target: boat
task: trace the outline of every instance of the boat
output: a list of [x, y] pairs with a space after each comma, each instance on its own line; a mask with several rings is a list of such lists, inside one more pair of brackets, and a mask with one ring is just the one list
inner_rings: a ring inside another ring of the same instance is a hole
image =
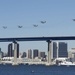
[[70, 61], [64, 61], [58, 64], [59, 66], [62, 65], [70, 65], [68, 66], [72, 65], [75, 65], [75, 63], [74, 63]]
[[70, 61], [68, 58], [59, 58], [55, 60], [57, 66], [58, 64], [58, 66], [65, 65], [70, 65], [68, 66], [72, 65], [75, 65], [75, 62]]

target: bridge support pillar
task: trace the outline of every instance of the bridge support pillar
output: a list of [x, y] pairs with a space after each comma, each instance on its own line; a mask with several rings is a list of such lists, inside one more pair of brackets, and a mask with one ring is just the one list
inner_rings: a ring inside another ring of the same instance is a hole
[[48, 41], [48, 59], [47, 62], [48, 60], [48, 65], [52, 65], [51, 56], [52, 58], [52, 41], [48, 40], [47, 43]]
[[17, 42], [13, 42], [14, 44], [14, 61], [13, 65], [17, 65]]

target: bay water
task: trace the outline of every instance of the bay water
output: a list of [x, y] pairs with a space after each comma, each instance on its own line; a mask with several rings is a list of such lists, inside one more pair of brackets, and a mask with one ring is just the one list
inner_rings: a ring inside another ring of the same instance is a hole
[[55, 66], [57, 65], [52, 66], [38, 65], [14, 65], [14, 66], [10, 64], [4, 64], [6, 65], [0, 64], [0, 75], [75, 75], [75, 66]]

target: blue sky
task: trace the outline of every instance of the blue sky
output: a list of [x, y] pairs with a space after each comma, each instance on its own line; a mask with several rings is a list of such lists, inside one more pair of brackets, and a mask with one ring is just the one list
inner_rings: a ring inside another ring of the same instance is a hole
[[[71, 19], [74, 19], [75, 17], [75, 0], [0, 0], [0, 37], [29, 37], [33, 36], [31, 37], [44, 36], [72, 36], [70, 35], [74, 36], [75, 34], [75, 22]], [[47, 43], [45, 42], [20, 42], [20, 47], [22, 50], [20, 51], [26, 51], [26, 50], [31, 48], [32, 49], [37, 48], [41, 50], [47, 50]], [[0, 43], [0, 45], [3, 51], [7, 51], [7, 47], [8, 43]], [[70, 41], [70, 47], [75, 47], [75, 43], [74, 41]], [[46, 20], [46, 23], [45, 24], [41, 24], [40, 21], [42, 20]], [[37, 28], [33, 27], [33, 24], [38, 24], [38, 27]], [[20, 29], [16, 26], [21, 25], [24, 27], [21, 29]], [[7, 26], [7, 29], [3, 29], [2, 26]]]

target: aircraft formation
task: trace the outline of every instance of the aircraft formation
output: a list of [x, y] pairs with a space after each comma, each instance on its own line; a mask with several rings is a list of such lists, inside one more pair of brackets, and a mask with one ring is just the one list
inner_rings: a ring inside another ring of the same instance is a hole
[[[45, 21], [39, 21], [43, 24], [45, 24], [47, 22]], [[38, 27], [38, 25], [36, 24], [32, 25], [35, 27]]]
[[[21, 25], [16, 26], [20, 29], [24, 27]], [[45, 21], [40, 21], [40, 23], [45, 24], [47, 22]], [[38, 27], [38, 24], [33, 24], [33, 27]], [[7, 29], [7, 26], [2, 26], [3, 29]]]
[[[24, 27], [19, 25], [16, 27], [20, 28]], [[5, 29], [8, 27], [6, 26], [1, 27], [4, 29]]]

